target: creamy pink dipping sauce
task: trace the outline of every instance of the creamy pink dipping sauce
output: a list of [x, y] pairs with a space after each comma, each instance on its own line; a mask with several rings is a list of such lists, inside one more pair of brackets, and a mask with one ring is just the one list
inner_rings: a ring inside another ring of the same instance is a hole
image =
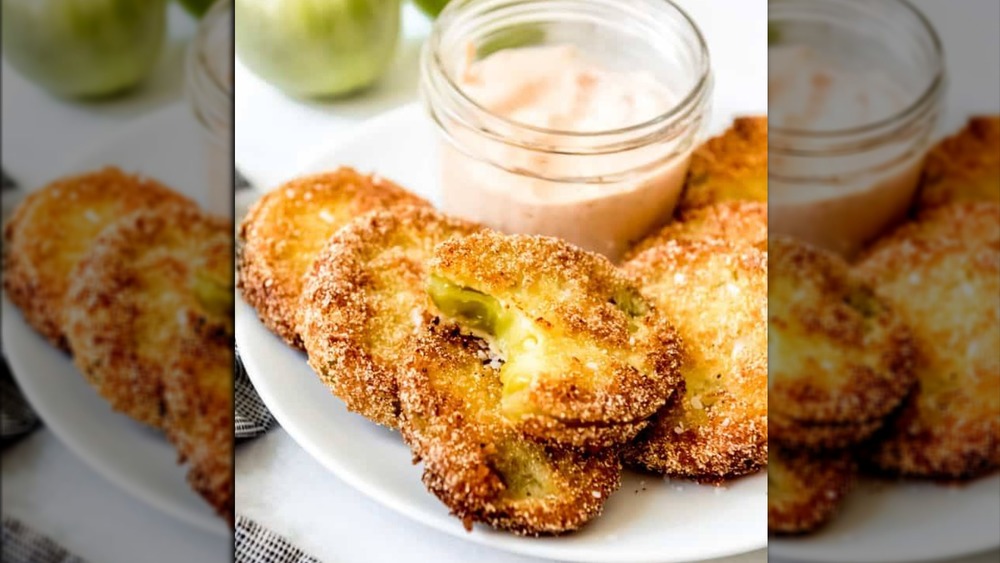
[[[909, 137], [891, 138], [867, 150], [840, 157], [802, 158], [774, 155], [769, 157], [769, 232], [788, 235], [832, 251], [851, 260], [869, 242], [903, 217], [913, 197], [921, 171], [923, 151], [913, 152], [915, 142], [912, 132]], [[889, 118], [906, 107], [912, 95], [878, 69], [849, 67], [811, 48], [800, 46], [770, 47], [769, 54], [769, 119], [773, 126], [811, 131], [855, 128]], [[841, 177], [836, 183], [804, 180], [809, 177]], [[778, 178], [799, 178], [795, 181], [783, 181]]]
[[[615, 72], [589, 62], [571, 44], [503, 50], [459, 69], [457, 83], [467, 96], [492, 115], [490, 126], [504, 140], [493, 140], [484, 135], [467, 130], [456, 131], [454, 143], [443, 142], [442, 182], [444, 210], [507, 232], [555, 236], [617, 260], [631, 244], [671, 216], [688, 169], [689, 151], [676, 154], [677, 148], [663, 141], [606, 154], [555, 154], [552, 149], [557, 146], [563, 153], [584, 150], [594, 142], [564, 133], [608, 132], [644, 123], [669, 111], [678, 99], [672, 91], [646, 72]], [[631, 137], [622, 132], [604, 140], [626, 141]], [[531, 144], [534, 148], [523, 148], [515, 144]]]

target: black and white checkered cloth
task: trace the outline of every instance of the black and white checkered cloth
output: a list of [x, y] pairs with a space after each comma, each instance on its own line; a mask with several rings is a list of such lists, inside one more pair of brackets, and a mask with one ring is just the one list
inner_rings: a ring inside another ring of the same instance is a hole
[[286, 539], [244, 517], [238, 517], [236, 526], [235, 539], [235, 545], [236, 563], [320, 563], [318, 559], [311, 556], [294, 546]]
[[7, 563], [84, 563], [84, 560], [70, 553], [64, 548], [46, 537], [29, 528], [17, 519], [5, 516], [2, 523], [2, 562]]
[[[234, 392], [234, 406], [235, 438], [240, 441], [255, 438], [265, 433], [275, 425], [275, 420], [257, 393], [247, 375], [240, 358], [239, 350], [237, 348], [236, 357]], [[236, 170], [235, 175], [236, 213], [239, 218], [246, 212], [245, 208], [254, 196], [251, 190], [251, 184]]]
[[[35, 428], [38, 424], [38, 419], [32, 408], [28, 404], [14, 380], [8, 364], [5, 357], [0, 362], [0, 437], [5, 445], [9, 442], [25, 434]], [[23, 194], [17, 190], [17, 183], [3, 169], [2, 174], [2, 185], [3, 201], [2, 216], [5, 222], [8, 214]], [[4, 532], [6, 539], [6, 522]]]
[[12, 377], [6, 360], [4, 357], [0, 363], [0, 435], [5, 443], [23, 435], [35, 428], [38, 424], [38, 417], [25, 399]]
[[6, 173], [6, 170], [2, 170], [2, 188], [5, 190], [10, 189], [14, 189], [17, 187], [17, 183]]
[[262, 435], [275, 426], [275, 420], [257, 393], [245, 371], [237, 349], [236, 356], [234, 391], [234, 434], [236, 439], [241, 441], [258, 437]]
[[[283, 537], [244, 516], [237, 516], [235, 534], [235, 563], [320, 563], [319, 560], [307, 554]], [[255, 390], [243, 366], [237, 348], [234, 390], [235, 437], [238, 443], [261, 436], [276, 425], [276, 421]], [[235, 175], [236, 211], [238, 217], [242, 217], [254, 196], [248, 181], [237, 171]]]

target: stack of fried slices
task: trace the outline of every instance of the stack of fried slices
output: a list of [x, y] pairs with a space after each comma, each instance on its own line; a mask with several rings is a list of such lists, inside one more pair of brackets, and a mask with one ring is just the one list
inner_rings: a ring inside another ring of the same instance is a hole
[[424, 469], [423, 482], [470, 529], [475, 521], [523, 535], [555, 534], [576, 530], [595, 517], [619, 485], [622, 464], [667, 475], [716, 482], [761, 470], [767, 463], [766, 334], [766, 194], [758, 188], [766, 182], [766, 120], [748, 117], [694, 153], [691, 177], [676, 219], [638, 244], [621, 266], [552, 237], [503, 234], [439, 212], [392, 181], [346, 168], [294, 180], [263, 196], [251, 209], [239, 228], [238, 288], [266, 325], [292, 347], [304, 349], [311, 368], [350, 410], [399, 431]]
[[233, 520], [232, 453], [232, 386], [233, 292], [231, 223], [202, 213], [197, 204], [152, 179], [129, 175], [113, 167], [63, 179], [27, 195], [4, 229], [3, 285], [10, 300], [21, 310], [27, 323], [60, 350], [70, 353], [83, 376], [114, 409], [163, 432], [178, 449], [180, 460], [190, 462], [189, 482], [230, 524]]
[[772, 532], [801, 534], [816, 531], [833, 517], [859, 471], [890, 477], [963, 481], [983, 475], [1000, 468], [1000, 117], [974, 117], [962, 131], [938, 144], [927, 156], [921, 187], [907, 220], [869, 245], [855, 264], [790, 239], [770, 239], [772, 259], [769, 311], [771, 362], [770, 397], [772, 455], [769, 468], [769, 526]]

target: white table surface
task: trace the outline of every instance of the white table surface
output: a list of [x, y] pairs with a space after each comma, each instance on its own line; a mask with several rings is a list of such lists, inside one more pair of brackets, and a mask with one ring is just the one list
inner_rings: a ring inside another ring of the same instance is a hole
[[[163, 562], [215, 563], [232, 559], [232, 541], [226, 537], [208, 533], [175, 519], [125, 493], [72, 454], [52, 433], [43, 427], [1, 451], [0, 493], [4, 515], [14, 516], [90, 562]], [[118, 100], [85, 104], [67, 103], [51, 96], [23, 78], [4, 61], [2, 67], [2, 159], [4, 169], [27, 190], [38, 188], [48, 181], [83, 150], [137, 118], [183, 99], [183, 53], [195, 29], [195, 21], [175, 5], [171, 4], [168, 41], [153, 74], [135, 94]]]

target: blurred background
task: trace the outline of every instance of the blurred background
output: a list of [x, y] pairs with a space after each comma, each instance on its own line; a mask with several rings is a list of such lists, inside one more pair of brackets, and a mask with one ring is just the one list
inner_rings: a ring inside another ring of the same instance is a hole
[[[231, 5], [221, 1], [212, 13], [213, 0], [2, 0], [2, 147], [4, 220], [24, 196], [67, 174], [115, 165], [128, 172], [157, 178], [220, 216], [232, 217], [231, 159]], [[71, 560], [104, 561], [229, 561], [232, 556], [231, 531], [189, 487], [176, 451], [162, 434], [111, 411], [85, 383], [66, 356], [25, 329], [19, 313], [4, 296], [3, 309], [2, 458], [3, 561]]]
[[[855, 2], [831, 0], [772, 0], [769, 4], [769, 289], [769, 529], [770, 561], [954, 561], [983, 563], [1000, 560], [1000, 341], [1000, 240], [1000, 4], [992, 0], [943, 3], [932, 0]], [[863, 366], [868, 351], [887, 350], [873, 326], [894, 317], [912, 338], [906, 367]], [[818, 293], [812, 279], [835, 285], [850, 284], [871, 296], [862, 321], [852, 325], [851, 296], [829, 300], [835, 293]], [[859, 400], [882, 377], [904, 391], [870, 404]], [[864, 340], [858, 349], [845, 348], [851, 337], [837, 338], [856, 328]], [[882, 412], [860, 415], [855, 409], [877, 403]], [[837, 415], [817, 411], [838, 401]], [[878, 374], [857, 386], [858, 373]], [[800, 319], [814, 330], [793, 328]], [[788, 237], [779, 249], [775, 245], [778, 235]], [[869, 430], [856, 432], [862, 418]]]

